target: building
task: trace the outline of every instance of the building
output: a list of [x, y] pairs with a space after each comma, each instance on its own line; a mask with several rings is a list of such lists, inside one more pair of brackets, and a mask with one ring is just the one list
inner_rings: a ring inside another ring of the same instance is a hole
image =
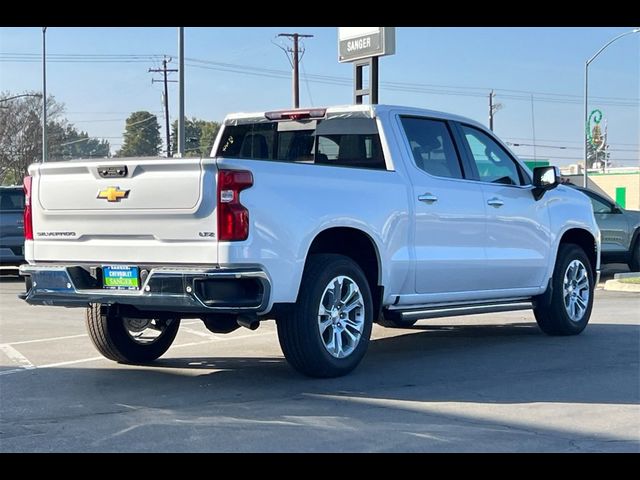
[[[587, 187], [609, 198], [623, 208], [631, 210], [640, 210], [640, 167], [613, 167], [607, 168], [605, 172], [589, 169]], [[562, 175], [567, 178], [574, 184], [581, 186], [583, 185], [583, 169], [582, 165], [571, 165], [561, 168]]]

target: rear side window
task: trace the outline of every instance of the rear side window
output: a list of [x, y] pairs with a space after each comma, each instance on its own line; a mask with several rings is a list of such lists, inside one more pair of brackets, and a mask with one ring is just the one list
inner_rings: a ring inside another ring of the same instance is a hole
[[0, 189], [0, 211], [20, 210], [24, 210], [24, 194], [22, 189]]
[[216, 156], [231, 158], [238, 158], [359, 168], [386, 170], [386, 165], [375, 120], [364, 118], [349, 119], [345, 117], [325, 120], [272, 122], [251, 123], [225, 126]]
[[275, 144], [275, 123], [257, 123], [225, 127], [224, 136], [218, 150], [218, 156], [222, 156], [230, 158], [241, 158], [270, 160], [274, 158], [273, 151]]
[[463, 177], [458, 156], [446, 123], [442, 121], [412, 117], [402, 117], [401, 121], [412, 151], [415, 163], [420, 169], [432, 175], [441, 177], [462, 179]]

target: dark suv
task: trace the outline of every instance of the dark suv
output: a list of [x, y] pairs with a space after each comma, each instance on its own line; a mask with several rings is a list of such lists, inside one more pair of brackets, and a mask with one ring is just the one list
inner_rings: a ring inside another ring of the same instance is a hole
[[24, 263], [24, 231], [23, 218], [24, 202], [25, 198], [22, 186], [2, 186], [0, 189], [0, 265], [5, 266], [18, 266]]
[[633, 272], [640, 272], [640, 211], [625, 210], [609, 199], [591, 190], [570, 184], [570, 186], [582, 192], [591, 200], [596, 221], [601, 232], [602, 245], [601, 256], [601, 263], [627, 263]]

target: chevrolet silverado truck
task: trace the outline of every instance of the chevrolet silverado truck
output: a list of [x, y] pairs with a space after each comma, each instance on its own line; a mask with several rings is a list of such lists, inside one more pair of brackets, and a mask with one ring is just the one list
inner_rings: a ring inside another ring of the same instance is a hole
[[549, 335], [578, 335], [589, 322], [599, 270], [600, 235], [588, 197], [561, 184], [556, 167], [540, 167], [531, 172], [492, 132], [473, 120], [436, 111], [383, 105], [354, 105], [339, 107], [227, 115], [209, 158], [123, 158], [32, 164], [25, 180], [25, 264], [19, 271], [26, 276], [26, 292], [20, 296], [30, 304], [84, 308], [90, 338], [104, 357], [123, 363], [149, 363], [165, 353], [176, 336], [181, 319], [200, 318], [211, 332], [228, 333], [241, 326], [255, 329], [262, 320], [275, 320], [281, 349], [289, 363], [303, 374], [318, 377], [341, 376], [356, 368], [366, 352], [374, 322], [391, 327], [409, 327], [418, 320], [446, 316], [533, 309], [539, 327]]

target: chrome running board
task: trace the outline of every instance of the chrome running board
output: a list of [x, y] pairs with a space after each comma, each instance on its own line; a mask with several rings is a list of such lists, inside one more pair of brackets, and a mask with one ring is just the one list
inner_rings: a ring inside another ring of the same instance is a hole
[[533, 308], [531, 300], [524, 301], [520, 300], [509, 302], [493, 302], [457, 305], [426, 307], [422, 307], [418, 309], [398, 310], [388, 311], [387, 314], [391, 314], [399, 316], [403, 320], [417, 320], [453, 316], [470, 315], [511, 311], [524, 310]]

